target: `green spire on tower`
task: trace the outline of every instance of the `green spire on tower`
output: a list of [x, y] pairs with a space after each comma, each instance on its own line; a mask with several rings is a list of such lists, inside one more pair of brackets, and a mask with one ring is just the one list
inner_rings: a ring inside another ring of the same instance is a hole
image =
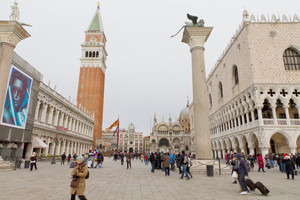
[[97, 31], [104, 32], [100, 13], [100, 8], [99, 4], [98, 4], [96, 12], [88, 28], [88, 31]]

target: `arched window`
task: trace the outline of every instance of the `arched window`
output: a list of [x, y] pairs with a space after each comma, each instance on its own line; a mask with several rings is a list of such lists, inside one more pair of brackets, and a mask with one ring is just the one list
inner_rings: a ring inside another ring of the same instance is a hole
[[283, 56], [284, 66], [286, 70], [300, 70], [300, 56], [298, 52], [291, 48], [289, 48], [285, 50]]
[[99, 57], [99, 52], [97, 51], [96, 53], [96, 57]]
[[89, 53], [89, 57], [92, 57], [92, 52], [90, 51]]
[[88, 52], [86, 51], [85, 53], [85, 57], [88, 57]]
[[209, 95], [209, 108], [213, 107], [212, 106], [212, 97], [210, 93]]
[[95, 57], [95, 51], [93, 51], [93, 57]]
[[233, 68], [233, 75], [232, 73], [233, 77], [233, 84], [236, 85], [240, 82], [239, 81], [238, 69], [236, 65], [234, 65]]
[[223, 91], [222, 84], [223, 83], [219, 82], [219, 98], [223, 98]]

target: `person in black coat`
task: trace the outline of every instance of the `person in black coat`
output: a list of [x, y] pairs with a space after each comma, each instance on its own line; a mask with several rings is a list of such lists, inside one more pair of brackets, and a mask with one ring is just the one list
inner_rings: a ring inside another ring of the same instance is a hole
[[238, 160], [238, 180], [241, 186], [242, 190], [243, 191], [239, 194], [245, 195], [243, 194], [249, 194], [249, 190], [248, 190], [245, 178], [246, 175], [248, 175], [248, 170], [245, 162], [242, 158], [241, 154], [237, 153], [238, 154], [234, 155], [234, 159], [232, 160], [235, 160], [235, 156]]
[[156, 160], [154, 155], [155, 154], [151, 153], [150, 158], [150, 162], [152, 167], [151, 172], [154, 173], [155, 168], [155, 164]]
[[289, 179], [289, 175], [291, 174], [292, 175], [292, 179], [294, 179], [294, 171], [295, 167], [290, 158], [290, 156], [285, 156], [285, 163], [284, 161], [286, 169], [287, 179]]
[[66, 157], [65, 153], [64, 152], [61, 156], [61, 165], [65, 165], [64, 164]]

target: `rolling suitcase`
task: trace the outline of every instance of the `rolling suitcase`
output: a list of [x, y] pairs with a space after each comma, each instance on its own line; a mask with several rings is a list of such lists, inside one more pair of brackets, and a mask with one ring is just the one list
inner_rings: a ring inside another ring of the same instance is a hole
[[269, 191], [270, 192], [261, 182], [257, 182], [256, 184], [255, 182], [255, 187], [264, 195], [268, 195]]
[[249, 189], [253, 191], [256, 189], [254, 182], [248, 177], [247, 179], [246, 177], [246, 183]]

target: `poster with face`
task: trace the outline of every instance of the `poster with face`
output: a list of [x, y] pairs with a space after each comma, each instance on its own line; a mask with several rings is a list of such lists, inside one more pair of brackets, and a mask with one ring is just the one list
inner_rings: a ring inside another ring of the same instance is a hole
[[17, 66], [12, 65], [9, 79], [7, 87], [4, 105], [3, 110], [1, 117], [1, 124], [12, 127], [23, 129], [25, 129], [27, 118], [30, 95], [32, 83], [32, 78], [27, 75], [16, 67]]

